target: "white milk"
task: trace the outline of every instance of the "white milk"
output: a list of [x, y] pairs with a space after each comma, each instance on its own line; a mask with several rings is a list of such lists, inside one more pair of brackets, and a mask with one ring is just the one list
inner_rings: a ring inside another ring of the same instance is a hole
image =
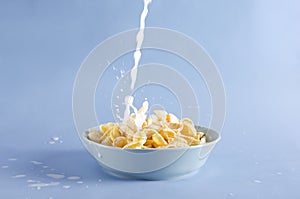
[[133, 89], [136, 81], [137, 73], [137, 67], [138, 67], [141, 56], [141, 52], [140, 49], [142, 45], [144, 37], [145, 20], [147, 16], [148, 12], [148, 5], [150, 4], [151, 0], [144, 0], [144, 8], [140, 17], [140, 24], [139, 31], [136, 37], [136, 43], [137, 41], [136, 49], [134, 53], [134, 65], [131, 71], [131, 89]]
[[[134, 53], [134, 65], [132, 69], [131, 70], [131, 90], [135, 89], [134, 88], [137, 76], [138, 67], [141, 56], [141, 52], [140, 50], [143, 42], [144, 36], [145, 20], [147, 16], [148, 12], [148, 6], [151, 2], [151, 0], [144, 0], [144, 7], [142, 13], [140, 17], [140, 25], [138, 33], [136, 37], [136, 43], [137, 41], [136, 49]], [[124, 100], [125, 105], [125, 109], [124, 113], [123, 122], [126, 123], [126, 122], [130, 116], [130, 108], [132, 108], [133, 109], [136, 116], [135, 121], [135, 123], [138, 129], [140, 129], [142, 125], [146, 118], [146, 113], [148, 109], [148, 104], [147, 100], [145, 100], [141, 109], [137, 110], [133, 105], [134, 97], [132, 96], [126, 96]]]

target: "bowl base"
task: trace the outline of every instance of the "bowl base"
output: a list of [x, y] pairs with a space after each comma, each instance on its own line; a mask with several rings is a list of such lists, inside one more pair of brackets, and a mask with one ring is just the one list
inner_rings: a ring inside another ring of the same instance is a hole
[[102, 167], [105, 172], [110, 175], [117, 178], [131, 180], [146, 180], [150, 181], [167, 180], [180, 180], [192, 177], [193, 176], [198, 173], [198, 170], [183, 174], [174, 176], [165, 176], [157, 175], [159, 176], [150, 175], [146, 173], [128, 173], [117, 171], [112, 170], [107, 168], [104, 168]]

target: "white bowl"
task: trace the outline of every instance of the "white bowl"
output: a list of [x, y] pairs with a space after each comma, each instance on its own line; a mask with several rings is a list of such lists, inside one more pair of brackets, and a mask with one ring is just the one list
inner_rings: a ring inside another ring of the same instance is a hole
[[[200, 168], [204, 165], [210, 153], [216, 144], [220, 139], [220, 134], [213, 130], [202, 127], [196, 126], [197, 130], [206, 133], [206, 137], [207, 143], [200, 145], [183, 148], [170, 148], [148, 149], [125, 149], [108, 146], [96, 143], [87, 139], [88, 131], [81, 133], [80, 137], [83, 143], [86, 148], [104, 169], [108, 173], [115, 176], [135, 179], [156, 180], [162, 180], [178, 178], [183, 178], [191, 176], [197, 173]], [[95, 129], [100, 130], [96, 126]]]

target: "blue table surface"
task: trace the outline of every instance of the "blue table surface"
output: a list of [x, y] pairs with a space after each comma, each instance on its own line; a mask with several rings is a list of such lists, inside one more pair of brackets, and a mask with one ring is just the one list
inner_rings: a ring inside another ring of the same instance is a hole
[[[207, 162], [194, 177], [182, 180], [157, 181], [126, 180], [108, 176], [81, 144], [74, 125], [72, 111], [72, 95], [73, 83], [80, 65], [89, 52], [98, 44], [110, 36], [126, 30], [138, 27], [140, 13], [143, 7], [142, 1], [80, 1], [26, 1], [0, 1], [0, 134], [0, 198], [26, 198], [30, 199], [39, 198], [164, 198], [275, 198], [300, 198], [300, 168], [300, 130], [299, 126], [300, 112], [300, 46], [299, 1], [293, 0], [281, 1], [277, 0], [231, 1], [211, 1], [207, 2], [195, 0], [185, 1], [155, 0], [151, 3], [146, 25], [150, 27], [163, 27], [180, 31], [202, 44], [218, 66], [225, 85], [227, 102], [226, 120], [222, 134], [222, 139], [213, 151]], [[29, 185], [36, 183], [50, 183], [57, 182], [50, 186], [37, 188]], [[46, 174], [59, 174], [56, 179]], [[53, 142], [53, 137], [60, 138]], [[147, 61], [142, 58], [141, 62]]]

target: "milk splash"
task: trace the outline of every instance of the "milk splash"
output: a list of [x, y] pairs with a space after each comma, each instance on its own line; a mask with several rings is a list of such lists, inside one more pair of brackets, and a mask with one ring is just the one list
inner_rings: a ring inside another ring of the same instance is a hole
[[[141, 56], [141, 49], [140, 51], [143, 42], [144, 36], [145, 22], [148, 12], [148, 6], [151, 2], [153, 0], [144, 0], [144, 7], [142, 13], [140, 17], [140, 25], [138, 33], [136, 37], [136, 43], [137, 41], [136, 49], [134, 53], [134, 65], [132, 69], [131, 70], [131, 90], [133, 90], [135, 85], [137, 75], [138, 67]], [[148, 109], [148, 101], [144, 101], [144, 102], [142, 106], [138, 111], [133, 105], [134, 97], [132, 96], [126, 96], [124, 100], [124, 102], [126, 107], [124, 112], [123, 123], [126, 123], [130, 117], [130, 109], [131, 107], [134, 111], [135, 117], [135, 123], [138, 129], [139, 129], [143, 126], [142, 125], [146, 118], [146, 113]]]
[[144, 101], [142, 106], [138, 111], [137, 108], [133, 106], [134, 97], [132, 96], [126, 96], [125, 99], [125, 103], [126, 107], [124, 113], [124, 117], [123, 122], [126, 123], [130, 117], [130, 109], [131, 107], [134, 111], [135, 117], [134, 122], [138, 129], [141, 129], [142, 127], [143, 122], [146, 120], [146, 113], [148, 109], [148, 101]]

